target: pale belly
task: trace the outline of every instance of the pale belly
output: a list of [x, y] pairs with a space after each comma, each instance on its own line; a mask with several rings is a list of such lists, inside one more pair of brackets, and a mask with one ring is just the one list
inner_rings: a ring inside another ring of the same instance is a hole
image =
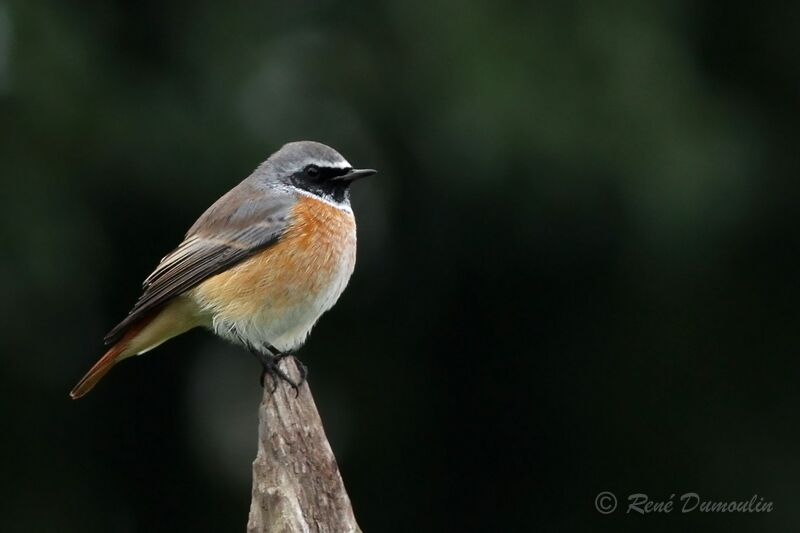
[[193, 290], [191, 296], [203, 317], [203, 322], [217, 334], [234, 342], [258, 346], [268, 343], [283, 352], [295, 349], [302, 345], [314, 325], [322, 314], [334, 305], [346, 287], [355, 265], [356, 241], [355, 222], [351, 214], [312, 200], [297, 203], [295, 210], [296, 223], [284, 235], [279, 242], [227, 271], [206, 280]]

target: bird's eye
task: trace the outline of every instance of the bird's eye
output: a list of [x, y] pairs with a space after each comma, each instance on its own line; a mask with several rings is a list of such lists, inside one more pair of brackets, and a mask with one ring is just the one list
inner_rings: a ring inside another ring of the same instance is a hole
[[320, 168], [315, 165], [308, 165], [305, 169], [306, 174], [310, 177], [314, 178], [318, 177], [320, 173]]

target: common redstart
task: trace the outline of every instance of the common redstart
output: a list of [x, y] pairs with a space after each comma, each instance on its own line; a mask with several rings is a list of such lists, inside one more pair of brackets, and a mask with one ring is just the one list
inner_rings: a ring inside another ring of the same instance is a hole
[[300, 347], [321, 315], [336, 303], [353, 273], [356, 254], [356, 225], [349, 197], [349, 187], [354, 181], [377, 173], [370, 169], [356, 170], [335, 150], [318, 142], [304, 141], [287, 143], [267, 159], [252, 174], [214, 203], [191, 227], [182, 243], [164, 258], [144, 282], [143, 293], [127, 317], [104, 338], [110, 348], [69, 393], [74, 400], [83, 396], [120, 360], [149, 351], [169, 339], [200, 325], [220, 336], [241, 345], [258, 356], [263, 368], [262, 383], [266, 374], [289, 383], [296, 390], [306, 376], [304, 366], [300, 382], [293, 380], [279, 367], [280, 360]]

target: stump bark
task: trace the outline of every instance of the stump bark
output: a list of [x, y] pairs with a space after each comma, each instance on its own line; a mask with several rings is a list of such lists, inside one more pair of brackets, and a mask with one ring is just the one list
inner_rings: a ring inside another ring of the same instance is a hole
[[[257, 455], [253, 465], [253, 481], [251, 505], [247, 529], [248, 533], [283, 533], [298, 532], [321, 533], [341, 533], [360, 532], [333, 453], [328, 441], [308, 384], [301, 385], [297, 398], [293, 389], [285, 383], [279, 383], [273, 394], [271, 381], [267, 380], [259, 410], [259, 438]], [[294, 379], [299, 379], [299, 372], [294, 358], [287, 358], [282, 364], [285, 371]]]

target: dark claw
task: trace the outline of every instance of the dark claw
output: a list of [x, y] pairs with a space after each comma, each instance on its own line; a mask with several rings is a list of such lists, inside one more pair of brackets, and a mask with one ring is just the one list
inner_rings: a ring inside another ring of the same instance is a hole
[[266, 382], [266, 376], [269, 375], [272, 377], [273, 386], [270, 392], [272, 395], [277, 389], [278, 379], [282, 380], [291, 386], [295, 392], [295, 397], [299, 396], [299, 388], [306, 381], [307, 367], [295, 357], [300, 374], [300, 378], [299, 382], [292, 379], [285, 371], [280, 368], [279, 364], [282, 359], [292, 355], [291, 353], [284, 353], [280, 352], [271, 345], [267, 344], [260, 349], [249, 347], [251, 353], [257, 356], [262, 365], [262, 371], [260, 377], [260, 383], [263, 388]]
[[299, 384], [301, 385], [305, 383], [308, 374], [308, 370], [305, 364], [302, 363], [298, 358], [293, 356], [296, 363], [297, 363], [300, 374], [300, 379]]

